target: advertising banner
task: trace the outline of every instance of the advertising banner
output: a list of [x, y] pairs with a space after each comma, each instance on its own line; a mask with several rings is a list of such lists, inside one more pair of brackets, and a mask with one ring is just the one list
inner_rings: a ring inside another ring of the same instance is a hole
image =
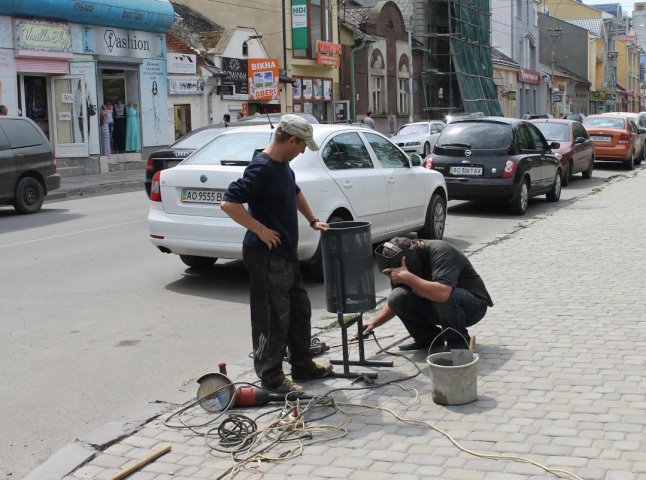
[[340, 59], [342, 52], [342, 45], [334, 43], [322, 41], [318, 40], [317, 43], [317, 58], [316, 62], [317, 64], [333, 66], [338, 68], [340, 65]]
[[292, 49], [295, 50], [306, 49], [308, 45], [307, 10], [307, 0], [292, 0]]
[[169, 120], [166, 106], [168, 102], [166, 84], [166, 62], [163, 60], [156, 60], [146, 59], [142, 64], [139, 72], [140, 76], [141, 102], [140, 106], [142, 130], [142, 146], [151, 146], [168, 145], [168, 132]]
[[64, 24], [58, 24], [36, 20], [16, 19], [15, 22], [16, 47], [20, 49], [70, 53], [72, 52], [72, 42], [70, 25]]
[[169, 52], [167, 55], [167, 73], [192, 74], [196, 74], [196, 54], [191, 54], [177, 53]]
[[245, 59], [222, 57], [221, 62], [221, 69], [228, 74], [222, 81], [223, 85], [234, 85], [234, 94], [229, 96], [227, 95], [223, 96], [224, 99], [237, 99], [248, 100], [248, 61]]
[[166, 50], [165, 34], [121, 29], [91, 25], [82, 25], [82, 37], [83, 53], [87, 54], [115, 56], [138, 58], [151, 58], [164, 59]]
[[279, 72], [279, 60], [275, 58], [253, 59], [249, 58], [248, 63], [249, 99], [262, 101], [275, 100], [279, 99], [279, 90], [278, 86]]

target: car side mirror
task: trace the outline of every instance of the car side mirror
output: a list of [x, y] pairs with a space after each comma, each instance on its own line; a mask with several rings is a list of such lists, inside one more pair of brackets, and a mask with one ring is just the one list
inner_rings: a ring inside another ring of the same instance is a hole
[[411, 165], [414, 167], [423, 165], [422, 164], [422, 159], [420, 155], [414, 153], [410, 155]]
[[576, 144], [580, 144], [585, 142], [587, 140], [583, 137], [579, 137], [581, 136], [577, 137], [576, 138], [574, 142]]
[[639, 133], [642, 134], [646, 133], [646, 128], [638, 127]]
[[552, 150], [554, 150], [560, 148], [560, 143], [558, 142], [552, 142], [549, 144], [549, 148]]

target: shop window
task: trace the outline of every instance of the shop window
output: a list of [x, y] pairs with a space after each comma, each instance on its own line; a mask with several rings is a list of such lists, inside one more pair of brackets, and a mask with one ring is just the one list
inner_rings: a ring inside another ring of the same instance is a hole
[[317, 40], [332, 42], [331, 13], [331, 9], [330, 0], [307, 0], [307, 26], [308, 32], [306, 48], [298, 48], [293, 50], [294, 57], [305, 58], [316, 58], [317, 52]]
[[384, 109], [384, 104], [383, 100], [384, 92], [384, 76], [371, 75], [371, 111], [377, 114], [383, 113]]
[[179, 138], [192, 130], [191, 123], [191, 104], [180, 104], [178, 105], [174, 105], [174, 117], [175, 139], [179, 139]]
[[408, 92], [409, 88], [409, 80], [408, 55], [401, 55], [399, 60], [398, 71], [399, 78], [398, 79], [398, 98], [397, 111], [399, 115], [409, 115], [409, 96]]

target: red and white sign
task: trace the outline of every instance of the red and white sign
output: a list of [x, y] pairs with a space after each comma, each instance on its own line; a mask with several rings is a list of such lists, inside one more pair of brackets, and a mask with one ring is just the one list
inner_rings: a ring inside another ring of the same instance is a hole
[[342, 53], [342, 45], [334, 43], [322, 41], [318, 40], [317, 43], [317, 58], [316, 62], [317, 64], [333, 66], [338, 68], [340, 64], [340, 57]]
[[248, 58], [248, 65], [249, 100], [277, 100], [279, 96], [278, 82], [279, 76], [279, 60], [276, 58], [270, 58], [256, 59]]
[[540, 76], [541, 78], [540, 72], [529, 69], [520, 69], [518, 72], [518, 81], [520, 82], [534, 84], [540, 84]]
[[196, 74], [196, 55], [170, 52], [167, 55], [167, 67], [168, 73], [192, 74]]

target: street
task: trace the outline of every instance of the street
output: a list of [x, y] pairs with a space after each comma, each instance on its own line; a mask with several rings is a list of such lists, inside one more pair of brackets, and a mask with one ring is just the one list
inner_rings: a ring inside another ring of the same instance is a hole
[[[218, 363], [251, 364], [247, 357], [250, 347], [246, 277], [240, 262], [219, 262], [203, 275], [185, 267], [176, 256], [162, 254], [149, 245], [146, 221], [148, 201], [143, 191], [47, 203], [37, 215], [18, 216], [11, 207], [0, 207], [0, 283], [0, 316], [2, 363], [0, 367], [3, 441], [0, 445], [0, 476], [20, 478], [58, 449], [83, 434], [146, 403], [165, 397], [192, 379], [217, 369]], [[519, 228], [536, 217], [555, 214], [604, 183], [605, 179], [625, 173], [616, 166], [605, 166], [594, 171], [592, 180], [582, 180], [579, 174], [563, 192], [559, 203], [547, 203], [543, 196], [531, 201], [526, 217], [510, 215], [504, 206], [450, 202], [445, 239], [464, 250], [477, 249]], [[307, 283], [316, 319], [326, 316], [323, 284]], [[385, 276], [376, 275], [378, 293], [388, 287]]]

